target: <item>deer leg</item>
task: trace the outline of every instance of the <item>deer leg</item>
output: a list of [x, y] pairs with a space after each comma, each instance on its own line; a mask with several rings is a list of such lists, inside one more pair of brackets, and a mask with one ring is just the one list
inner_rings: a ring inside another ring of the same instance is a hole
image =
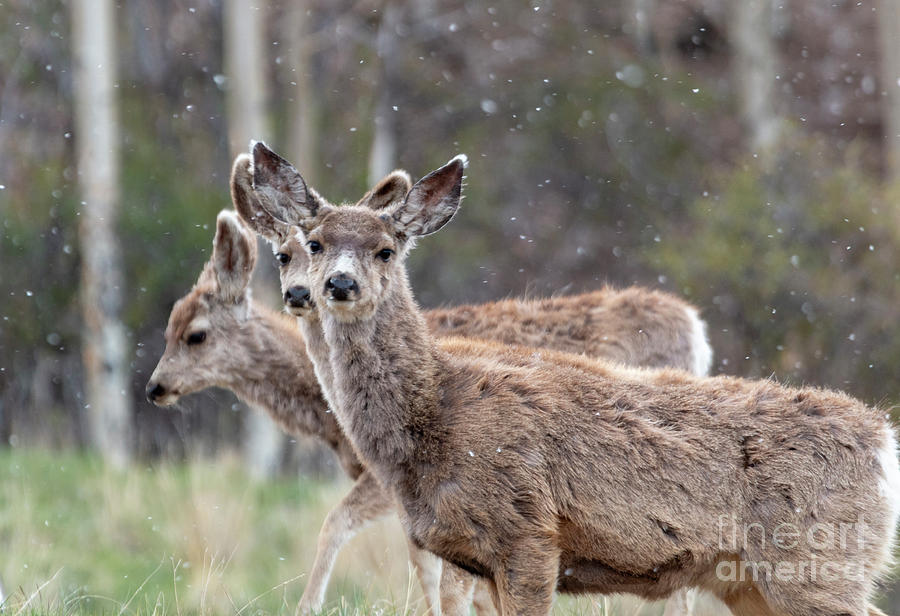
[[444, 562], [440, 582], [441, 616], [468, 616], [475, 585], [475, 578], [467, 572], [448, 562]]
[[833, 576], [823, 566], [820, 580], [781, 579], [777, 577], [767, 577], [765, 581], [725, 597], [725, 602], [736, 616], [750, 615], [809, 616], [877, 616], [881, 613], [867, 602], [865, 582], [850, 576]]
[[494, 579], [499, 597], [502, 616], [546, 616], [550, 614], [557, 580], [559, 564], [559, 552], [548, 545], [539, 544], [526, 547], [521, 545], [517, 553], [508, 557], [505, 567], [495, 574]]
[[442, 612], [441, 588], [442, 572], [442, 560], [433, 554], [415, 546], [411, 540], [407, 537], [410, 561], [413, 565], [425, 599], [427, 609], [432, 616], [441, 616]]
[[696, 591], [693, 589], [680, 589], [671, 595], [666, 601], [663, 616], [691, 616], [694, 603], [696, 596]]
[[320, 610], [324, 601], [325, 593], [332, 570], [338, 554], [343, 545], [365, 526], [394, 510], [394, 503], [369, 473], [363, 473], [357, 480], [351, 490], [327, 516], [319, 535], [315, 559], [305, 588], [297, 609], [298, 614], [309, 614]]
[[494, 616], [498, 613], [495, 607], [495, 601], [489, 580], [477, 577], [445, 561], [442, 570], [440, 591], [442, 616], [468, 616], [470, 612], [469, 607], [473, 605], [476, 616]]
[[494, 616], [498, 613], [495, 608], [489, 581], [485, 579], [477, 579], [476, 577], [473, 600], [473, 606], [477, 616]]
[[729, 595], [722, 599], [735, 616], [778, 616], [778, 613], [772, 610], [763, 597], [756, 588], [749, 588]]

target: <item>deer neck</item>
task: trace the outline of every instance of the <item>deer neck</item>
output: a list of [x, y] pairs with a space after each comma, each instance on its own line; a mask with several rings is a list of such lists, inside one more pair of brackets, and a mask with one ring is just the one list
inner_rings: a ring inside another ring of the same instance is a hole
[[314, 372], [330, 410], [335, 409], [334, 376], [331, 368], [329, 350], [324, 336], [320, 314], [318, 310], [314, 310], [306, 316], [297, 318], [298, 326], [305, 340], [307, 356], [311, 362]]
[[342, 435], [333, 415], [329, 413], [311, 363], [306, 354], [306, 345], [300, 330], [275, 312], [253, 304], [241, 333], [249, 356], [243, 364], [247, 368], [231, 376], [227, 385], [239, 397], [251, 405], [266, 411], [284, 430], [295, 435], [311, 435], [321, 438], [334, 448], [338, 447]]
[[322, 315], [322, 331], [328, 348], [334, 380], [335, 411], [345, 432], [364, 463], [384, 486], [402, 486], [415, 472], [413, 467], [423, 451], [437, 451], [426, 445], [425, 440], [439, 437], [433, 419], [437, 413], [438, 391], [438, 353], [404, 278], [387, 291], [388, 297], [370, 319], [343, 323], [325, 310]]

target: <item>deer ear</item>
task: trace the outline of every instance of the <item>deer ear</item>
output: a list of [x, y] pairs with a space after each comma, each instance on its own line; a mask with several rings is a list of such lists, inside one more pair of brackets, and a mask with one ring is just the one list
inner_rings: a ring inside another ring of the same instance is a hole
[[365, 206], [375, 210], [381, 210], [396, 202], [403, 200], [411, 189], [412, 185], [411, 177], [406, 171], [397, 169], [393, 171], [380, 181], [357, 202], [357, 206]]
[[204, 266], [193, 288], [209, 289], [212, 288], [216, 288], [217, 284], [216, 275], [212, 258]]
[[460, 204], [463, 175], [467, 162], [466, 155], [459, 155], [442, 167], [430, 173], [416, 183], [409, 192], [405, 200], [392, 214], [394, 225], [399, 235], [405, 238], [410, 238], [428, 235], [437, 231], [445, 225], [455, 214]]
[[260, 205], [253, 190], [253, 177], [252, 158], [247, 154], [240, 154], [235, 160], [232, 170], [231, 179], [231, 195], [233, 204], [241, 220], [247, 227], [267, 240], [274, 245], [279, 245], [285, 241], [291, 232], [288, 226], [278, 221], [265, 210]]
[[308, 187], [299, 172], [287, 161], [274, 152], [261, 142], [251, 142], [251, 148], [253, 171], [253, 186], [259, 205], [277, 221], [290, 226], [297, 226], [307, 232], [331, 208], [317, 193]]
[[217, 217], [217, 225], [214, 243], [212, 261], [219, 297], [233, 301], [241, 298], [249, 283], [256, 261], [256, 240], [245, 228], [235, 213], [229, 210], [222, 210]]

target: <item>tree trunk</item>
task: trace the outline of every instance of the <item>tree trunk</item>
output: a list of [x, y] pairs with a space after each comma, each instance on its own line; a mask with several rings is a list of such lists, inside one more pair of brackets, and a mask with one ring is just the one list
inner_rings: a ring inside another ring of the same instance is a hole
[[267, 90], [266, 86], [267, 64], [263, 50], [264, 40], [264, 12], [261, 5], [252, 7], [246, 0], [227, 0], [224, 4], [224, 57], [227, 85], [228, 138], [231, 157], [247, 151], [250, 139], [261, 140], [268, 138], [266, 107]]
[[900, 6], [896, 0], [880, 0], [877, 8], [880, 57], [881, 88], [883, 111], [882, 113], [885, 139], [885, 155], [889, 177], [894, 180], [900, 179]]
[[72, 0], [72, 32], [75, 62], [74, 94], [78, 176], [83, 202], [79, 226], [81, 254], [81, 302], [83, 321], [82, 353], [84, 362], [87, 418], [92, 441], [106, 459], [118, 466], [124, 466], [131, 459], [134, 435], [126, 332], [120, 320], [122, 279], [120, 252], [116, 227], [119, 186], [118, 128], [114, 91], [115, 69], [114, 17], [112, 0]]
[[[224, 55], [227, 84], [228, 141], [231, 157], [247, 151], [250, 140], [267, 140], [269, 136], [266, 109], [267, 90], [266, 86], [267, 64], [264, 50], [264, 10], [260, 6], [252, 6], [245, 0], [227, 0], [224, 4]], [[253, 409], [244, 416], [243, 454], [250, 474], [258, 478], [272, 477], [279, 469], [286, 437], [266, 413], [258, 409]], [[259, 284], [259, 276], [254, 276], [253, 287], [257, 299], [271, 296], [272, 280]], [[262, 256], [268, 253], [268, 247], [260, 246]]]
[[776, 94], [777, 54], [773, 34], [772, 0], [733, 0], [733, 32], [735, 65], [733, 73], [737, 81], [743, 119], [748, 134], [750, 148], [765, 161], [771, 158], [781, 134], [782, 124], [776, 108]]
[[392, 102], [395, 88], [398, 84], [397, 38], [396, 28], [399, 17], [398, 9], [392, 2], [383, 7], [382, 18], [376, 38], [376, 52], [380, 60], [380, 78], [376, 86], [376, 105], [374, 121], [374, 131], [368, 166], [368, 185], [372, 186], [394, 169], [397, 164], [396, 157], [397, 144], [395, 114]]
[[629, 26], [632, 30], [632, 36], [636, 47], [641, 54], [645, 56], [650, 56], [656, 53], [656, 44], [653, 33], [652, 26], [652, 20], [655, 9], [655, 0], [631, 0], [628, 4], [630, 12], [630, 22]]
[[297, 0], [286, 8], [284, 39], [289, 43], [288, 66], [290, 71], [288, 91], [291, 101], [288, 113], [288, 122], [289, 138], [288, 150], [296, 166], [302, 173], [314, 175], [317, 167], [316, 160], [317, 124], [318, 106], [315, 97], [316, 90], [313, 85], [311, 50], [306, 37], [312, 32], [309, 26], [308, 3]]

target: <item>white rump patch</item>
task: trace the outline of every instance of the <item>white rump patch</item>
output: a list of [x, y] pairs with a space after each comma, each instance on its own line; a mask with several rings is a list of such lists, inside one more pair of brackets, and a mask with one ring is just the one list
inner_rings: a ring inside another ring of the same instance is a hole
[[707, 327], [705, 321], [700, 318], [696, 309], [688, 306], [687, 311], [688, 318], [691, 323], [690, 343], [692, 356], [692, 371], [695, 375], [702, 376], [708, 375], [712, 365], [713, 353], [712, 349], [707, 337]]
[[892, 427], [886, 426], [884, 436], [884, 443], [878, 451], [878, 460], [881, 467], [882, 476], [879, 480], [879, 491], [888, 509], [888, 521], [891, 534], [884, 547], [885, 553], [883, 562], [887, 565], [892, 563], [892, 553], [896, 540], [896, 528], [900, 514], [900, 462], [898, 464], [896, 435]]

